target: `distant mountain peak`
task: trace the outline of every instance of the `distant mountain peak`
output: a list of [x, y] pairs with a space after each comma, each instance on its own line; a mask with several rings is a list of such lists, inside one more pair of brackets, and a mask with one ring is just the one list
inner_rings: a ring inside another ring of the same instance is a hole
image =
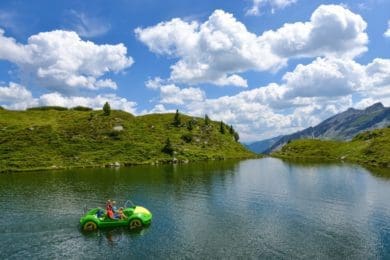
[[343, 140], [351, 140], [355, 135], [364, 131], [385, 127], [390, 124], [390, 108], [384, 106], [382, 103], [378, 102], [362, 110], [350, 108], [325, 120], [316, 126], [307, 128], [298, 132], [283, 136], [267, 148], [264, 152], [269, 153], [281, 148], [283, 145], [292, 140], [298, 139], [309, 138]]
[[378, 102], [366, 108], [365, 110], [370, 112], [378, 110], [381, 110], [385, 108], [383, 104], [380, 102]]

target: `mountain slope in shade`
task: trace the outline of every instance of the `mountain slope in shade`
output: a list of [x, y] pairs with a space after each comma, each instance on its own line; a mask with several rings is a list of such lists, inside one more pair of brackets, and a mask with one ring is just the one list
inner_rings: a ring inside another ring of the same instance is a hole
[[279, 136], [272, 138], [263, 140], [261, 141], [254, 142], [249, 144], [245, 144], [245, 147], [249, 150], [256, 153], [263, 153], [270, 147], [282, 138], [284, 136]]
[[310, 127], [298, 132], [288, 135], [283, 136], [277, 141], [264, 151], [264, 153], [270, 153], [278, 150], [291, 140], [309, 138], [337, 140], [349, 140], [359, 133], [369, 130], [385, 127], [390, 124], [390, 108], [384, 107], [382, 103], [377, 103], [361, 111], [360, 110], [351, 108], [345, 111], [327, 119], [321, 123], [314, 127]]

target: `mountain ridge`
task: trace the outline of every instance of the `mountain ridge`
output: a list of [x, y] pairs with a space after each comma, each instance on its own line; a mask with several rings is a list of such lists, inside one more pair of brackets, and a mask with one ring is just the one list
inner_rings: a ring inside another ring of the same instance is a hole
[[253, 142], [248, 144], [244, 144], [245, 147], [249, 150], [256, 153], [262, 153], [279, 140], [284, 136], [282, 135], [279, 136], [267, 139], [261, 140], [262, 141]]
[[[262, 151], [263, 153], [268, 154], [278, 150], [284, 145], [293, 140], [307, 138], [312, 138], [330, 140], [351, 140], [356, 135], [365, 131], [385, 127], [390, 124], [390, 108], [383, 106], [383, 103], [378, 102], [362, 110], [350, 108], [325, 120], [313, 127], [312, 126], [297, 132], [287, 135], [281, 137], [267, 148]], [[269, 139], [263, 140], [268, 142]], [[251, 150], [257, 152], [259, 151]]]

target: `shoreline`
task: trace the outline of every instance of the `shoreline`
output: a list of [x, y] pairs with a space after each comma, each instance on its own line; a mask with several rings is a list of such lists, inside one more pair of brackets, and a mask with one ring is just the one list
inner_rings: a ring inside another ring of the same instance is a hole
[[11, 169], [13, 168], [5, 169], [1, 169], [0, 174], [9, 174], [23, 172], [51, 171], [61, 170], [76, 169], [99, 168], [126, 168], [135, 166], [148, 165], [153, 166], [174, 164], [181, 165], [199, 162], [223, 161], [230, 160], [234, 160], [257, 159], [265, 157], [261, 155], [254, 155], [256, 156], [240, 157], [217, 157], [197, 160], [181, 159], [171, 158], [173, 159], [159, 159], [140, 162], [112, 162], [104, 164], [79, 165], [63, 166], [59, 166], [55, 165], [48, 167], [41, 167], [25, 168]]
[[6, 169], [0, 170], [0, 174], [8, 174], [28, 172], [49, 171], [57, 171], [73, 169], [112, 168], [129, 168], [135, 166], [150, 165], [148, 166], [170, 165], [182, 165], [200, 162], [225, 161], [232, 160], [260, 159], [269, 157], [279, 159], [286, 162], [296, 163], [306, 165], [329, 164], [333, 164], [335, 163], [340, 164], [344, 163], [359, 166], [376, 173], [380, 173], [380, 175], [385, 175], [390, 177], [390, 166], [385, 167], [381, 165], [364, 163], [360, 161], [350, 160], [333, 159], [316, 157], [294, 157], [275, 155], [266, 155], [258, 154], [258, 155], [246, 157], [217, 158], [212, 158], [200, 160], [193, 160], [183, 159], [179, 160], [175, 158], [169, 159], [164, 159], [140, 162], [121, 162], [123, 163], [114, 162], [105, 164], [85, 165], [58, 166], [26, 168], [12, 169]]

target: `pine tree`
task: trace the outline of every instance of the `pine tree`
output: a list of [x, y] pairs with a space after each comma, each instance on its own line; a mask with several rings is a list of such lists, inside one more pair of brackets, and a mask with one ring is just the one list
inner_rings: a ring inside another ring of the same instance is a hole
[[191, 120], [189, 120], [187, 125], [187, 129], [190, 131], [194, 130], [193, 129], [193, 121]]
[[105, 116], [109, 116], [111, 112], [111, 108], [108, 102], [106, 102], [103, 107], [103, 112]]
[[169, 138], [167, 138], [165, 144], [165, 145], [162, 150], [162, 152], [167, 153], [165, 154], [173, 155], [174, 150]]
[[239, 139], [239, 135], [236, 131], [234, 134], [234, 138], [237, 143]]
[[234, 135], [235, 132], [232, 125], [230, 125], [229, 132], [231, 135]]
[[210, 123], [210, 119], [206, 113], [205, 118], [205, 125], [209, 125]]
[[220, 132], [221, 134], [225, 134], [225, 129], [223, 121], [221, 121], [220, 124]]
[[176, 113], [174, 117], [173, 124], [173, 125], [177, 127], [179, 127], [181, 125], [181, 121], [179, 111], [177, 108]]

